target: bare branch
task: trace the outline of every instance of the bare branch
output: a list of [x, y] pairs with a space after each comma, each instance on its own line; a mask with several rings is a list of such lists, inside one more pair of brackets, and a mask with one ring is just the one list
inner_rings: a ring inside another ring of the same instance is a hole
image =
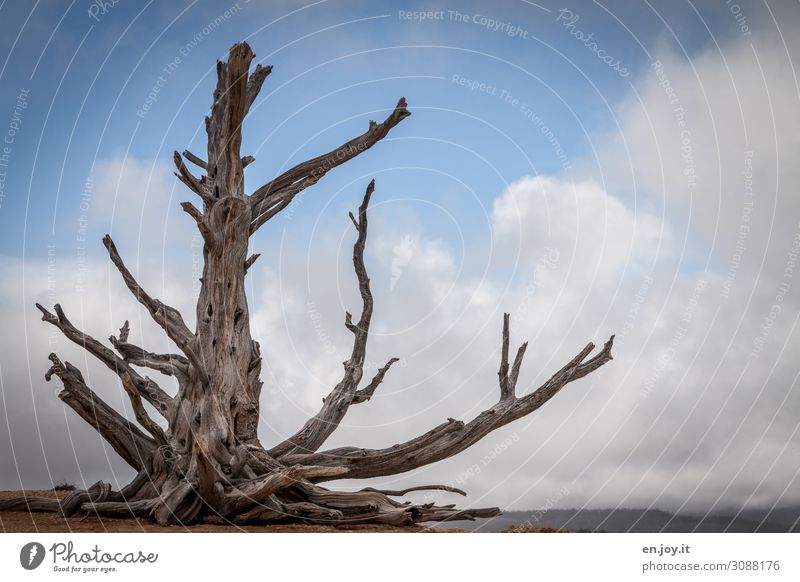
[[529, 342], [524, 342], [518, 349], [508, 380], [512, 398], [514, 396], [515, 388], [517, 384], [520, 370], [523, 359]]
[[205, 215], [196, 207], [191, 202], [185, 201], [180, 203], [181, 208], [194, 219], [199, 230], [204, 240], [208, 243], [214, 243], [216, 240], [216, 236], [210, 229], [205, 219]]
[[245, 115], [268, 73], [268, 68], [257, 67], [252, 76], [248, 76], [250, 64], [255, 55], [247, 43], [238, 43], [231, 47], [227, 63], [217, 62], [217, 83], [211, 115], [206, 118], [206, 129], [208, 136], [208, 171], [209, 179], [213, 184], [211, 200], [229, 196], [244, 197], [243, 186], [243, 165], [240, 151], [242, 138], [241, 127]]
[[202, 228], [204, 224], [204, 220], [203, 213], [196, 207], [190, 202], [186, 201], [187, 202], [181, 202], [180, 204], [183, 210], [188, 214], [197, 222], [198, 226]]
[[72, 408], [82, 418], [95, 429], [128, 464], [140, 471], [146, 469], [155, 451], [155, 443], [130, 421], [124, 418], [95, 394], [86, 384], [79, 370], [68, 362], [62, 363], [55, 354], [50, 354], [49, 358], [53, 364], [45, 376], [48, 382], [54, 374], [62, 380], [64, 388], [59, 394], [59, 398]]
[[613, 334], [605, 344], [602, 351], [596, 356], [578, 367], [574, 374], [574, 379], [581, 378], [602, 366], [604, 364], [613, 359], [611, 351], [615, 337]]
[[513, 391], [509, 386], [509, 380], [508, 376], [509, 368], [508, 360], [509, 348], [509, 315], [507, 312], [504, 316], [501, 361], [498, 374], [501, 393], [501, 399], [505, 400], [514, 396]]
[[129, 322], [130, 321], [126, 320], [120, 330], [119, 342], [127, 342], [129, 335], [130, 329]]
[[527, 346], [527, 342], [523, 343], [518, 350], [512, 367], [510, 373], [508, 360], [509, 352], [509, 343], [510, 339], [509, 326], [510, 315], [505, 312], [504, 317], [500, 368], [498, 372], [501, 395], [501, 400], [515, 399], [515, 390], [522, 362]]
[[357, 328], [354, 323], [353, 325], [352, 318], [352, 314], [348, 311], [346, 311], [345, 316], [345, 327], [354, 334], [357, 333]]
[[259, 64], [257, 64], [255, 69], [248, 79], [245, 110], [243, 115], [247, 115], [252, 105], [260, 91], [263, 84], [266, 78], [272, 71], [272, 66], [263, 67]]
[[209, 194], [201, 179], [196, 178], [188, 169], [185, 164], [181, 155], [178, 151], [174, 151], [173, 160], [178, 171], [174, 174], [188, 187], [205, 201], [209, 199]]
[[341, 465], [348, 468], [346, 475], [350, 475], [354, 472], [350, 462], [351, 458], [370, 455], [372, 458], [371, 463], [381, 466], [385, 463], [394, 464], [394, 457], [414, 456], [417, 451], [425, 448], [439, 441], [447, 435], [462, 431], [465, 425], [463, 421], [450, 418], [448, 420], [425, 433], [408, 441], [380, 450], [381, 451], [356, 447], [342, 447], [312, 454], [301, 453], [282, 456], [280, 461], [285, 464], [307, 464], [325, 466], [329, 465], [337, 466], [336, 459], [342, 459]]
[[109, 340], [127, 363], [134, 366], [145, 367], [158, 371], [166, 375], [184, 378], [188, 375], [189, 362], [187, 358], [178, 354], [157, 354], [149, 352], [138, 346], [116, 338], [114, 336], [110, 336]]
[[167, 333], [170, 338], [180, 347], [188, 343], [194, 338], [194, 334], [189, 330], [180, 314], [175, 308], [171, 307], [152, 297], [139, 285], [125, 265], [120, 256], [113, 241], [109, 235], [105, 235], [103, 241], [112, 261], [120, 272], [126, 285], [142, 305], [146, 307], [156, 321]]
[[170, 338], [184, 353], [197, 371], [201, 378], [207, 376], [205, 369], [194, 350], [195, 335], [188, 329], [181, 315], [176, 309], [165, 304], [147, 294], [134, 278], [123, 262], [110, 235], [104, 235], [103, 242], [109, 253], [110, 258], [120, 272], [127, 287], [140, 303], [147, 308], [155, 322], [161, 326]]
[[467, 495], [465, 491], [448, 485], [425, 485], [423, 486], [418, 486], [400, 490], [384, 490], [368, 487], [361, 490], [362, 491], [371, 491], [380, 493], [389, 496], [403, 496], [411, 492], [433, 490], [439, 490], [458, 494], [463, 496]]
[[[116, 374], [130, 373], [137, 391], [143, 397], [163, 415], [167, 416], [173, 405], [173, 399], [167, 394], [151, 379], [140, 375], [130, 367], [129, 362], [119, 357], [111, 350], [92, 337], [75, 327], [67, 317], [59, 304], [54, 305], [55, 316], [37, 302], [36, 306], [43, 314], [42, 320], [60, 329], [66, 338], [83, 348], [94, 356]], [[121, 334], [127, 336], [128, 332], [127, 321], [121, 330]]]
[[246, 273], [250, 268], [260, 256], [260, 253], [254, 253], [247, 258], [244, 264], [244, 269]]
[[278, 211], [273, 210], [278, 200], [284, 209], [300, 191], [314, 184], [330, 170], [346, 162], [367, 150], [387, 135], [389, 131], [409, 115], [405, 99], [401, 97], [392, 113], [380, 124], [371, 121], [367, 131], [332, 151], [297, 165], [255, 191], [250, 197], [253, 221], [250, 232], [254, 232], [270, 218], [263, 218], [269, 211], [273, 217]]
[[369, 277], [365, 266], [364, 257], [368, 226], [367, 211], [371, 197], [375, 187], [375, 183], [373, 179], [368, 186], [359, 209], [359, 217], [356, 225], [358, 236], [353, 248], [353, 263], [359, 286], [359, 290], [362, 301], [362, 313], [359, 321], [356, 325], [353, 353], [350, 361], [355, 361], [362, 365], [365, 357], [368, 333], [374, 306], [373, 298], [371, 293]]
[[205, 170], [209, 169], [206, 161], [200, 158], [188, 150], [184, 150], [183, 155], [186, 159], [193, 163], [197, 166]]
[[367, 388], [358, 393], [358, 385], [362, 378], [369, 328], [373, 311], [373, 299], [370, 288], [368, 275], [364, 261], [364, 256], [368, 226], [367, 209], [376, 184], [372, 179], [366, 190], [359, 211], [358, 221], [353, 220], [358, 232], [358, 236], [353, 248], [353, 262], [358, 281], [363, 306], [361, 316], [357, 324], [353, 324], [350, 312], [346, 316], [346, 326], [355, 334], [351, 357], [344, 364], [345, 371], [342, 379], [324, 400], [321, 410], [304, 425], [297, 433], [269, 451], [270, 455], [276, 457], [301, 452], [310, 453], [316, 451], [336, 429], [352, 403], [368, 400], [382, 380], [386, 372], [396, 359], [389, 362], [376, 376]]
[[305, 184], [303, 188], [296, 187], [291, 189], [272, 200], [272, 204], [253, 221], [250, 226], [250, 234], [254, 233], [257, 229], [273, 217], [285, 209], [293, 199], [297, 192], [312, 184]]
[[370, 400], [378, 386], [381, 384], [385, 375], [391, 366], [399, 360], [398, 358], [391, 358], [384, 367], [378, 370], [378, 371], [369, 384], [364, 388], [357, 391], [354, 395], [351, 404], [357, 404]]
[[133, 382], [129, 373], [125, 372], [120, 376], [122, 381], [123, 386], [130, 399], [136, 419], [153, 437], [159, 446], [167, 445], [168, 439], [162, 428], [156, 424], [148, 415], [143, 406], [141, 398], [137, 389]]
[[195, 220], [198, 226], [201, 230], [204, 225], [204, 217], [202, 212], [189, 201], [185, 201], [180, 203], [181, 208]]
[[[281, 461], [304, 464], [345, 466], [350, 470], [342, 478], [367, 478], [398, 474], [450, 457], [466, 449], [493, 431], [538, 409], [566, 385], [611, 360], [612, 337], [601, 352], [589, 361], [583, 362], [595, 346], [590, 343], [533, 393], [520, 398], [512, 396], [501, 400], [491, 408], [484, 411], [467, 424], [461, 423], [450, 430], [443, 430], [439, 427], [421, 437], [383, 449], [367, 449], [347, 447], [311, 454], [294, 454], [283, 457]], [[516, 377], [524, 350], [524, 345], [517, 356], [511, 375]]]

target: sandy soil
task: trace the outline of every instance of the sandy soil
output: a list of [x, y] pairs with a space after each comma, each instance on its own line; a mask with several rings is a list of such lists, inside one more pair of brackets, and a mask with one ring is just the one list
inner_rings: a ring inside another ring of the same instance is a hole
[[[313, 525], [237, 526], [220, 521], [216, 523], [205, 523], [189, 526], [171, 526], [163, 527], [150, 522], [127, 519], [99, 518], [95, 516], [86, 517], [82, 516], [64, 518], [49, 512], [0, 512], [0, 532], [70, 532], [74, 533], [121, 532], [157, 532], [161, 533], [176, 532], [257, 532], [270, 533], [337, 532], [359, 532], [372, 533], [379, 532], [402, 533], [460, 533], [464, 530], [436, 528], [421, 526], [398, 527], [382, 525], [323, 526]], [[0, 491], [0, 498], [17, 497], [23, 495], [56, 498], [63, 498], [70, 491], [38, 490], [28, 491]]]
[[[20, 512], [0, 511], [0, 532], [39, 533], [128, 533], [151, 532], [165, 533], [174, 532], [185, 533], [230, 532], [293, 533], [334, 533], [338, 532], [385, 533], [468, 533], [461, 529], [455, 528], [451, 529], [439, 528], [422, 525], [399, 527], [384, 525], [342, 525], [338, 526], [304, 525], [238, 526], [218, 520], [189, 526], [160, 526], [152, 522], [128, 519], [99, 518], [95, 516], [77, 516], [64, 518], [49, 512]], [[0, 491], [0, 498], [19, 497], [23, 495], [54, 498], [63, 498], [71, 491], [65, 490], [17, 490], [15, 491]], [[515, 525], [504, 531], [508, 533], [558, 533], [565, 530], [557, 530], [550, 528], [540, 528], [528, 525]]]

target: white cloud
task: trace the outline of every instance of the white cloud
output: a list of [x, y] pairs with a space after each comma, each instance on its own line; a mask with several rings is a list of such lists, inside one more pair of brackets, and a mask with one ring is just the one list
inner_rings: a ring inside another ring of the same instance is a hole
[[183, 186], [173, 175], [174, 168], [169, 161], [140, 159], [130, 155], [122, 156], [118, 155], [108, 160], [98, 160], [94, 165], [92, 173], [92, 198], [90, 218], [93, 223], [107, 229], [116, 240], [124, 240], [137, 244], [137, 250], [145, 256], [155, 255], [160, 258], [167, 254], [166, 250], [182, 241], [188, 245], [193, 233], [194, 223], [181, 210], [178, 203], [184, 200], [195, 202], [196, 195]]
[[576, 280], [603, 285], [619, 278], [620, 272], [626, 268], [648, 268], [653, 259], [660, 260], [673, 249], [668, 228], [655, 216], [646, 212], [632, 213], [616, 198], [607, 195], [600, 185], [593, 180], [574, 182], [552, 177], [537, 176], [524, 178], [511, 184], [503, 196], [495, 201], [492, 218], [495, 232], [502, 246], [501, 251], [511, 255], [518, 248], [523, 268], [539, 258], [535, 253], [552, 255], [553, 267], [542, 272], [563, 274], [565, 284]]
[[712, 267], [724, 272], [732, 259], [742, 227], [748, 229], [744, 242], [743, 276], [756, 276], [765, 256], [768, 270], [779, 271], [783, 250], [797, 232], [800, 202], [787, 191], [800, 180], [800, 168], [794, 161], [800, 153], [800, 118], [796, 115], [798, 96], [796, 64], [799, 54], [788, 54], [775, 36], [755, 35], [752, 42], [730, 41], [719, 50], [709, 47], [690, 59], [667, 48], [660, 48], [653, 57], [661, 64], [643, 71], [633, 90], [615, 111], [619, 129], [594, 136], [599, 164], [588, 158], [580, 170], [604, 182], [609, 191], [623, 197], [630, 207], [634, 204], [665, 216], [679, 240], [686, 238], [700, 265], [710, 259]]
[[[397, 241], [375, 232], [369, 242], [368, 264], [376, 289], [376, 328], [367, 358], [373, 370], [394, 355], [403, 358], [371, 402], [354, 407], [328, 445], [355, 444], [381, 447], [415, 435], [451, 416], [469, 419], [497, 398], [496, 376], [501, 311], [511, 311], [513, 343], [532, 340], [519, 386], [525, 394], [578, 351], [589, 338], [601, 343], [610, 332], [621, 332], [615, 359], [602, 373], [572, 385], [539, 412], [499, 431], [459, 457], [389, 481], [407, 483], [462, 481], [479, 503], [533, 508], [567, 483], [571, 492], [566, 504], [614, 505], [627, 494], [626, 505], [645, 505], [663, 491], [659, 506], [676, 508], [697, 483], [705, 483], [694, 504], [708, 504], [727, 486], [731, 471], [706, 471], [720, 443], [735, 441], [726, 458], [743, 458], [759, 437], [761, 422], [738, 434], [733, 423], [747, 414], [756, 390], [739, 386], [732, 403], [724, 404], [736, 381], [735, 369], [712, 369], [727, 352], [746, 351], [751, 335], [735, 336], [732, 319], [716, 317], [715, 339], [702, 341], [713, 316], [719, 276], [702, 275], [709, 283], [700, 294], [696, 289], [697, 274], [679, 272], [668, 231], [655, 216], [631, 211], [592, 181], [570, 183], [562, 179], [538, 177], [517, 180], [496, 201], [491, 224], [501, 253], [521, 248], [520, 261], [509, 280], [456, 278], [454, 251], [439, 239], [417, 235], [417, 251], [407, 265], [401, 285], [391, 291], [391, 250]], [[268, 444], [296, 429], [320, 405], [320, 399], [338, 379], [351, 339], [342, 322], [345, 307], [358, 314], [360, 305], [350, 260], [351, 231], [340, 245], [321, 245], [306, 258], [287, 245], [277, 268], [267, 263], [252, 271], [253, 330], [266, 353], [261, 438]], [[77, 324], [103, 338], [134, 312], [141, 314], [142, 343], [164, 347], [164, 341], [111, 271], [98, 262], [86, 266], [92, 278], [87, 296], [69, 298], [69, 274], [56, 291]], [[34, 390], [40, 389], [48, 329], [32, 317], [18, 327], [29, 330], [29, 357], [12, 357], [20, 343], [4, 346], [3, 384], [31, 375]], [[123, 406], [114, 378], [61, 341], [103, 396]], [[67, 421], [80, 433], [79, 463], [95, 475], [107, 466], [90, 431], [66, 414]], [[185, 281], [144, 274], [153, 289], [191, 314], [191, 298], [179, 293]], [[46, 267], [27, 262], [26, 297], [47, 297]], [[784, 394], [782, 384], [774, 382], [760, 398], [759, 420], [774, 412], [771, 399]], [[48, 442], [69, 442], [63, 425], [42, 420], [38, 422]], [[49, 418], [61, 409], [49, 389], [37, 396]], [[20, 297], [17, 274], [7, 272], [5, 297]], [[759, 450], [778, 451], [785, 431], [759, 442]], [[22, 427], [12, 426], [15, 441], [36, 442]], [[788, 470], [781, 469], [766, 496], [777, 494]], [[3, 306], [5, 311], [22, 312], [16, 299]], [[708, 415], [724, 409], [722, 420], [712, 423]], [[774, 328], [774, 338], [786, 333], [781, 321]], [[74, 265], [61, 264], [64, 273], [74, 273]], [[733, 349], [724, 345], [731, 336], [737, 337]], [[25, 410], [18, 399], [8, 409]], [[749, 468], [744, 475], [750, 484], [755, 477]], [[502, 455], [491, 452], [506, 442]], [[677, 325], [689, 313], [691, 322]]]
[[[795, 409], [800, 405], [791, 355], [798, 350], [796, 284], [790, 276], [790, 293], [779, 295], [800, 211], [789, 189], [799, 179], [797, 166], [787, 157], [797, 153], [796, 91], [777, 48], [756, 44], [757, 58], [748, 44], [731, 44], [721, 57], [707, 50], [688, 62], [663, 51], [658, 56], [686, 114], [697, 181], [690, 196], [674, 113], [654, 71], [646, 72], [617, 112], [621, 133], [597, 136], [601, 166], [583, 165], [580, 179], [557, 176], [524, 177], [511, 184], [496, 200], [491, 217], [497, 261], [486, 278], [470, 269], [469, 258], [414, 220], [374, 207], [367, 258], [376, 298], [373, 339], [367, 357], [373, 370], [392, 356], [402, 357], [372, 401], [354, 407], [328, 445], [384, 446], [421, 433], [449, 416], [469, 419], [496, 399], [501, 312], [512, 312], [512, 342], [531, 341], [519, 386], [523, 394], [543, 381], [591, 339], [599, 344], [616, 331], [615, 360], [596, 374], [570, 386], [538, 412], [499, 431], [456, 458], [387, 481], [410, 484], [453, 482], [471, 492], [470, 502], [517, 508], [538, 507], [566, 484], [570, 491], [561, 506], [647, 506], [692, 510], [709, 506], [799, 502], [793, 487], [781, 498], [798, 465]], [[249, 276], [255, 333], [265, 356], [261, 435], [266, 445], [294, 431], [320, 405], [320, 399], [338, 379], [352, 339], [342, 324], [345, 308], [358, 314], [360, 305], [350, 259], [353, 229], [345, 219], [316, 234], [308, 255], [292, 245], [266, 251]], [[24, 295], [17, 286], [20, 264], [6, 266], [3, 315], [28, 331], [28, 361], [22, 343], [4, 336], [3, 365], [4, 394], [9, 384], [38, 389], [36, 364], [48, 350], [41, 322], [17, 319], [34, 296], [46, 295], [47, 281], [27, 279]], [[117, 192], [132, 215], [170, 240], [174, 233], [160, 205], [169, 195], [136, 205], [142, 184], [157, 192], [172, 192], [162, 168], [152, 173], [152, 164], [115, 160], [96, 169], [98, 190]], [[87, 299], [84, 326], [103, 337], [120, 324], [124, 290], [104, 282]], [[191, 317], [190, 269], [185, 259], [178, 270], [143, 262], [143, 276], [155, 291], [176, 302]], [[743, 216], [745, 149], [753, 149], [754, 210], [743, 253], [727, 295], [723, 294]], [[50, 443], [63, 439], [64, 426], [42, 422]], [[774, 303], [781, 303], [777, 318], [769, 315]], [[156, 331], [142, 340], [159, 342]], [[100, 217], [113, 206], [98, 206]], [[45, 408], [48, 420], [59, 409]]]

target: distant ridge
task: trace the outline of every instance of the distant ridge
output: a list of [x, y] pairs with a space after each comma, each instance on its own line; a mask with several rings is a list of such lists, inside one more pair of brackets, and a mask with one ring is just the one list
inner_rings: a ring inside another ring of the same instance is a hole
[[505, 511], [502, 515], [488, 519], [481, 519], [474, 522], [454, 522], [451, 527], [457, 527], [473, 531], [488, 532], [500, 532], [513, 525], [528, 524], [538, 527], [561, 528], [577, 531], [619, 533], [629, 532], [650, 533], [722, 532], [739, 533], [751, 533], [800, 532], [800, 505], [780, 508], [743, 510], [737, 517], [738, 510], [715, 511], [706, 516], [677, 514], [655, 509], [552, 509], [546, 510]]

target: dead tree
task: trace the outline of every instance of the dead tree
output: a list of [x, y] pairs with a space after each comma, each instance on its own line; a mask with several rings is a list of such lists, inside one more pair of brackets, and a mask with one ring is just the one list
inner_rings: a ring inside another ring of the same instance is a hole
[[[363, 305], [357, 323], [348, 312], [344, 324], [353, 335], [353, 347], [341, 379], [326, 397], [318, 413], [284, 441], [266, 449], [258, 439], [261, 355], [258, 343], [252, 340], [244, 277], [259, 255], [248, 253], [250, 237], [329, 171], [371, 148], [409, 115], [403, 98], [381, 124], [370, 120], [367, 131], [332, 151], [295, 166], [248, 195], [244, 192], [243, 171], [254, 159], [240, 154], [241, 127], [271, 69], [260, 65], [250, 70], [254, 54], [245, 42], [231, 47], [227, 62], [217, 62], [217, 82], [210, 115], [206, 117], [207, 159], [186, 151], [173, 154], [178, 178], [200, 199], [200, 206], [184, 201], [181, 206], [195, 221], [204, 241], [202, 284], [196, 307], [196, 328], [190, 330], [180, 312], [147, 293], [128, 269], [109, 235], [102, 240], [125, 285], [174, 343], [179, 353], [158, 355], [129, 342], [127, 320], [108, 346], [76, 328], [58, 304], [50, 311], [37, 304], [45, 320], [116, 373], [129, 398], [137, 423], [125, 418], [93, 393], [78, 369], [52, 354], [47, 379], [57, 376], [64, 385], [58, 397], [89, 423], [138, 474], [118, 492], [102, 481], [86, 490], [75, 491], [62, 501], [27, 497], [0, 502], [0, 508], [151, 518], [161, 524], [197, 522], [207, 516], [219, 516], [232, 522], [381, 523], [401, 525], [415, 522], [466, 519], [497, 515], [497, 508], [457, 510], [453, 505], [414, 504], [393, 499], [415, 490], [436, 489], [465, 494], [453, 487], [429, 485], [398, 491], [384, 491], [368, 488], [352, 492], [332, 491], [319, 483], [336, 479], [364, 479], [401, 473], [454, 456], [495, 430], [538, 409], [567, 384], [585, 376], [610, 360], [613, 337], [590, 359], [594, 346], [591, 342], [540, 387], [526, 396], [517, 395], [516, 386], [527, 344], [523, 344], [509, 363], [509, 315], [503, 321], [498, 402], [468, 422], [449, 419], [418, 437], [384, 449], [348, 447], [320, 450], [352, 405], [368, 402], [395, 361], [393, 357], [367, 382], [362, 377], [374, 301], [363, 256], [368, 230], [368, 209], [375, 181], [368, 185], [357, 214], [349, 214], [357, 234], [352, 259]], [[171, 396], [141, 370], [146, 368], [177, 378], [178, 391]], [[150, 417], [142, 402], [147, 402], [166, 420], [166, 430]], [[194, 164], [203, 175], [195, 176], [186, 163]]]

